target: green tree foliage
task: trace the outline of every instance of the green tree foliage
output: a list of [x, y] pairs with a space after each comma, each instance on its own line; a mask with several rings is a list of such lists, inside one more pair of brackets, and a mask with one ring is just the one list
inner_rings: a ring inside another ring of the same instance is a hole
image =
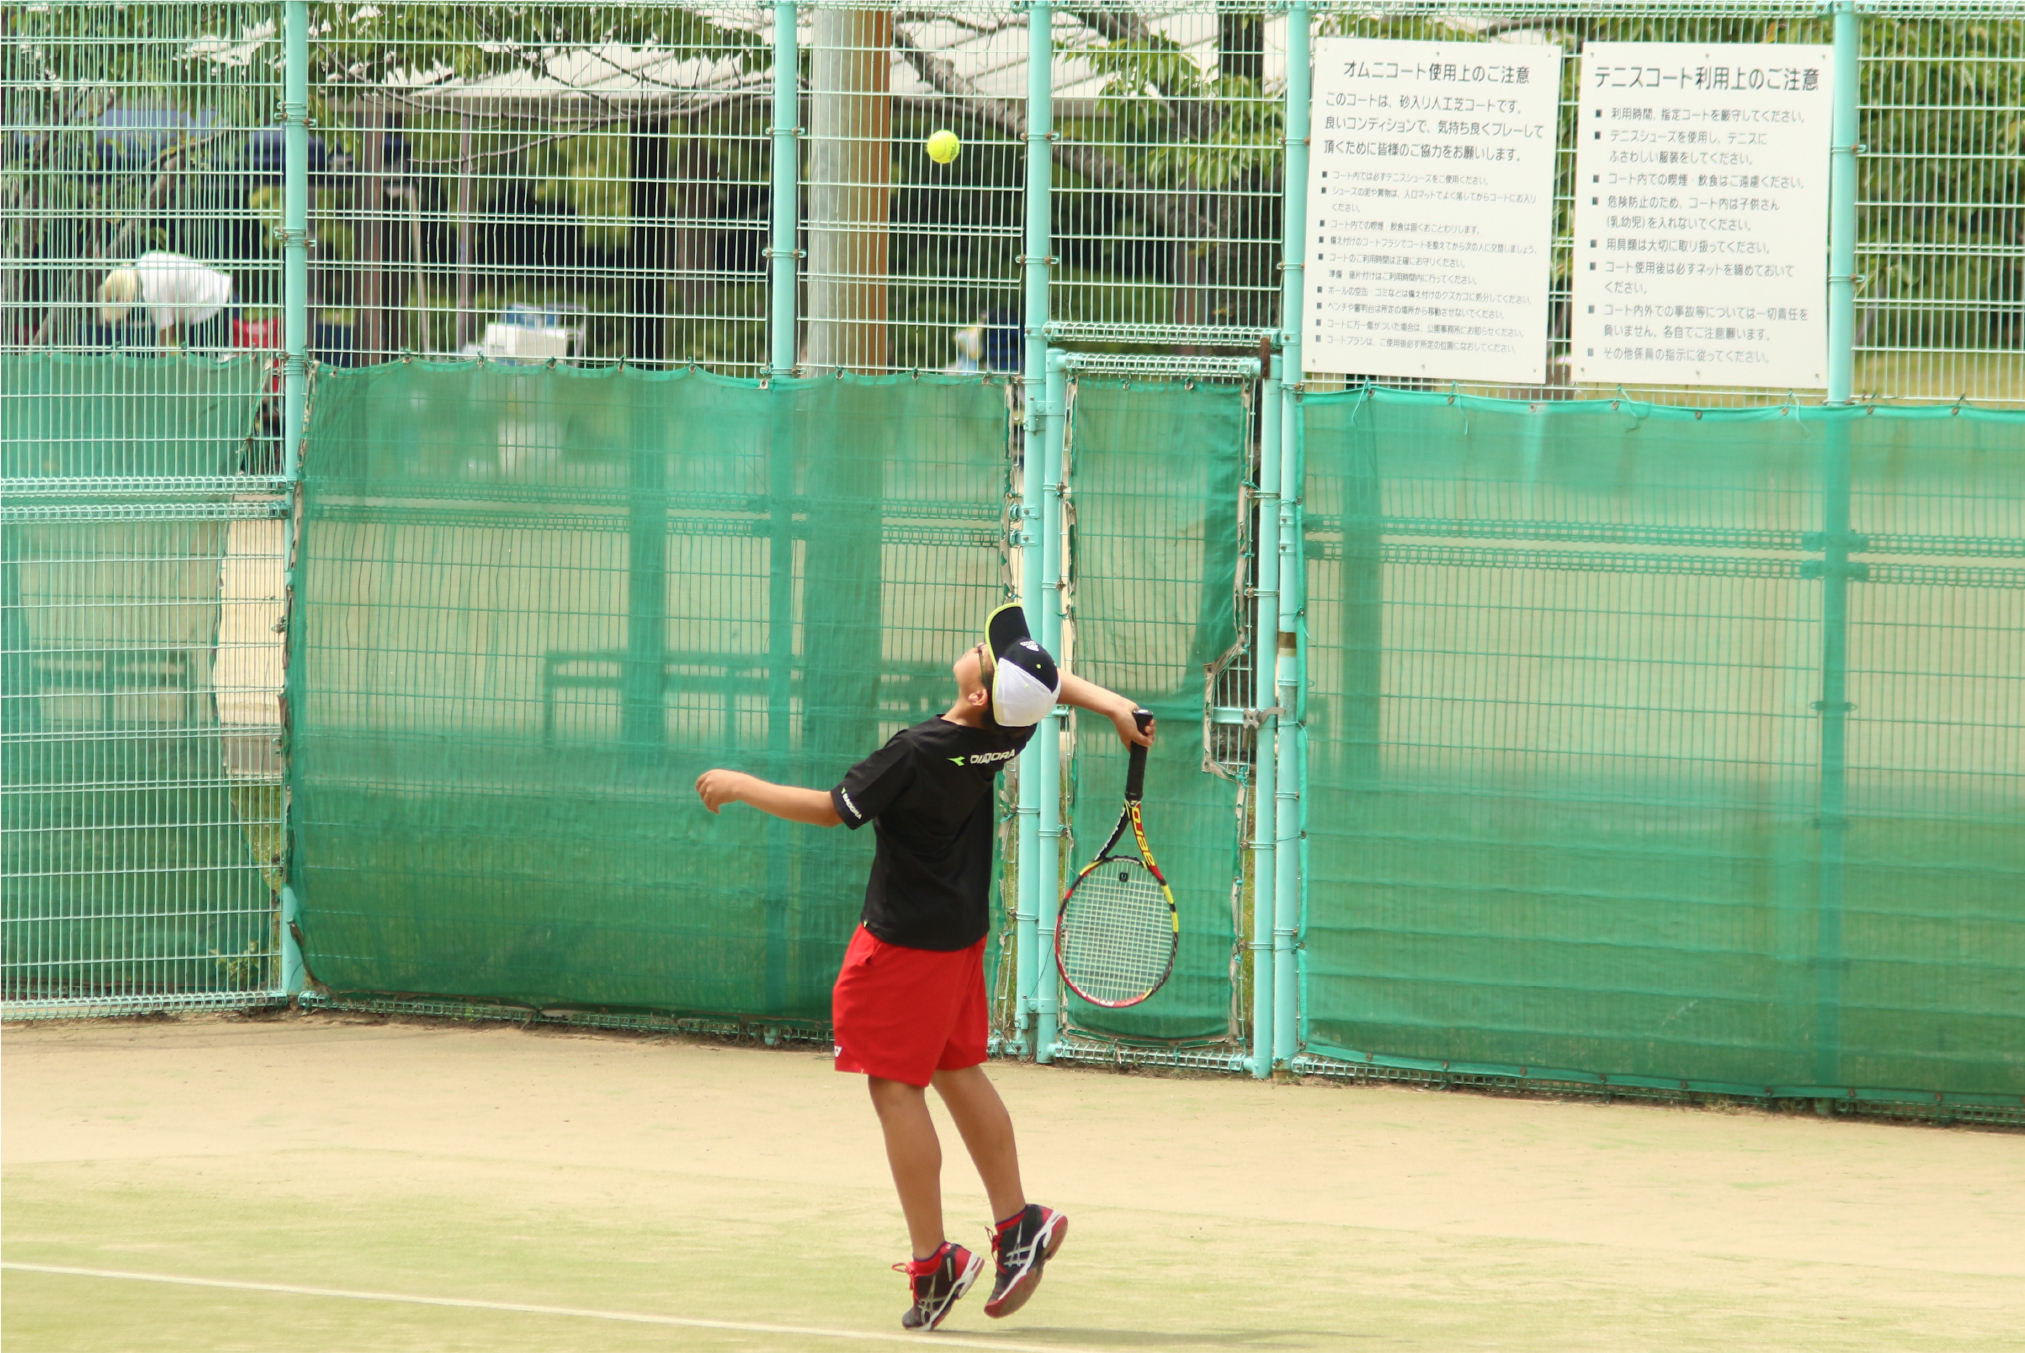
[[765, 70], [770, 59], [763, 38], [755, 32], [721, 25], [695, 8], [668, 4], [613, 4], [590, 8], [539, 3], [461, 4], [366, 3], [361, 0], [318, 0], [310, 6], [315, 83], [360, 86], [421, 83], [429, 77], [469, 81], [516, 72], [545, 76], [553, 59], [566, 51], [587, 46], [636, 51], [669, 49], [749, 63], [752, 71]]
[[1091, 67], [1106, 79], [1100, 95], [1112, 137], [1144, 181], [1163, 188], [1185, 187], [1214, 192], [1250, 174], [1271, 173], [1278, 158], [1284, 103], [1248, 76], [1206, 73], [1189, 52], [1171, 37], [1151, 35], [1093, 45], [1084, 54]]

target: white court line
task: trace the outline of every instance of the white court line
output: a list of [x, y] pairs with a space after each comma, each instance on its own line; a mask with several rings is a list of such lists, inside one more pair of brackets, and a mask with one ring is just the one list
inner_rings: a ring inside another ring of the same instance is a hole
[[997, 1351], [1001, 1353], [1095, 1353], [1062, 1345], [1037, 1345], [937, 1333], [927, 1334], [891, 1333], [685, 1317], [568, 1307], [214, 1279], [176, 1275], [3, 1261], [0, 1269], [68, 1276], [148, 1282], [195, 1287], [565, 1317], [748, 1333], [763, 1333], [864, 1342], [910, 1343]]

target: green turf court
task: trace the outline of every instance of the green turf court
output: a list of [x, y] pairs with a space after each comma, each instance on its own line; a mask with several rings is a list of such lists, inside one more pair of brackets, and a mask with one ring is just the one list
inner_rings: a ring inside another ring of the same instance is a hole
[[[9, 1350], [793, 1350], [900, 1345], [902, 1230], [860, 1078], [835, 1075], [816, 1049], [769, 1050], [678, 1039], [411, 1023], [324, 1014], [8, 1027], [4, 1068], [5, 1340]], [[1191, 1080], [1010, 1064], [992, 1069], [1020, 1125], [1029, 1191], [1072, 1214], [1072, 1238], [1028, 1309], [1004, 1324], [986, 1321], [974, 1293], [933, 1339], [954, 1347], [1082, 1349], [1992, 1350], [2018, 1346], [2025, 1309], [2025, 1157], [2017, 1134], [1711, 1110], [1515, 1099], [1405, 1089]], [[986, 1211], [966, 1161], [945, 1157], [951, 1235], [974, 1241]], [[212, 1287], [41, 1271], [21, 1264], [202, 1280]]]

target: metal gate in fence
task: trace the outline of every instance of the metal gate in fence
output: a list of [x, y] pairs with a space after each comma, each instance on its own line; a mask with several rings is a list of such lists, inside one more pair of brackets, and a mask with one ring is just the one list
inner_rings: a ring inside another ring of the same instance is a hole
[[[268, 363], [256, 357], [207, 367], [116, 360], [110, 371], [62, 354], [8, 357], [7, 490], [0, 508], [4, 577], [5, 1000], [10, 1013], [77, 1014], [261, 1002], [282, 988], [276, 891], [284, 874], [283, 647], [284, 581], [290, 547], [288, 500], [279, 477], [242, 471], [273, 454], [273, 437], [261, 431]], [[152, 461], [147, 479], [120, 475], [138, 446]]]
[[[1060, 991], [1045, 960], [1035, 977], [1044, 1039], [1049, 1015], [1060, 1010], [1066, 1032], [1037, 1050], [1048, 1058], [1116, 1058], [1119, 1041], [1194, 1064], [1235, 1067], [1249, 1023], [1250, 966], [1242, 960], [1252, 904], [1244, 852], [1256, 769], [1246, 718], [1254, 716], [1256, 559], [1254, 522], [1260, 362], [1255, 358], [1163, 359], [1050, 350], [1049, 417], [1061, 407], [1061, 586], [1042, 585], [1064, 599], [1063, 651], [1078, 673], [1138, 700], [1158, 716], [1160, 736], [1145, 800], [1158, 855], [1175, 886], [1184, 937], [1173, 977], [1149, 1003], [1119, 1011], [1090, 1006]], [[1059, 880], [1072, 876], [1115, 820], [1125, 758], [1106, 725], [1079, 717], [1059, 762], [1068, 788]], [[1042, 902], [1039, 953], [1045, 956], [1053, 911]]]

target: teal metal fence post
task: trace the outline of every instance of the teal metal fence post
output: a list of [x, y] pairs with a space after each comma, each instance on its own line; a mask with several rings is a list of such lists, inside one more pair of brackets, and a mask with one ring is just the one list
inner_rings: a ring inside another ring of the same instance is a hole
[[797, 316], [799, 196], [799, 91], [798, 8], [791, 0], [775, 0], [772, 47], [773, 74], [770, 183], [771, 209], [768, 257], [770, 278], [769, 349], [768, 375], [778, 378], [791, 375], [797, 363]]
[[[309, 316], [307, 258], [309, 217], [308, 148], [309, 25], [307, 0], [283, 0], [283, 87], [281, 111], [284, 124], [283, 281], [283, 471], [291, 497], [299, 494], [306, 411]], [[297, 918], [298, 898], [292, 887], [293, 845], [292, 811], [284, 807], [284, 886], [277, 898], [277, 929], [281, 992], [292, 997], [302, 991], [304, 969]], [[285, 565], [284, 597], [294, 598], [293, 548]], [[295, 707], [284, 664], [283, 706], [292, 712]]]
[[[1060, 748], [1064, 710], [1060, 706], [1043, 721], [1033, 742], [1040, 744], [1040, 809], [1036, 877], [1039, 906], [1037, 919], [1035, 1060], [1050, 1063], [1063, 1018], [1061, 987], [1051, 956], [1061, 894], [1061, 857], [1064, 834]], [[1061, 351], [1047, 352], [1045, 392], [1041, 410], [1044, 452], [1041, 545], [1043, 568], [1040, 643], [1052, 654], [1060, 654], [1066, 592], [1064, 557], [1065, 446], [1067, 425], [1067, 374]]]
[[295, 937], [299, 913], [299, 901], [292, 887], [284, 884], [279, 893], [280, 923], [280, 991], [288, 997], [298, 996], [305, 987], [305, 971], [299, 944]]
[[1272, 1060], [1283, 1066], [1297, 1051], [1297, 946], [1302, 884], [1298, 846], [1301, 798], [1298, 749], [1301, 680], [1299, 642], [1303, 560], [1298, 509], [1304, 492], [1299, 469], [1300, 389], [1305, 378], [1301, 341], [1304, 307], [1304, 257], [1311, 85], [1310, 52], [1310, 10], [1306, 0], [1294, 0], [1288, 11], [1282, 254], [1282, 332], [1281, 485], [1279, 520], [1279, 599], [1276, 643], [1276, 703], [1288, 713], [1277, 721], [1274, 754], [1277, 765], [1275, 789], [1274, 978]]
[[[1288, 759], [1280, 768], [1281, 777], [1290, 777], [1293, 785], [1294, 821], [1292, 827], [1295, 857], [1287, 871], [1293, 896], [1275, 899], [1283, 915], [1292, 912], [1284, 927], [1292, 947], [1293, 973], [1282, 976], [1276, 965], [1276, 979], [1285, 995], [1282, 1005], [1288, 1062], [1300, 1051], [1299, 1014], [1306, 1006], [1308, 988], [1305, 943], [1310, 904], [1310, 863], [1308, 771], [1309, 731], [1306, 724], [1308, 687], [1305, 552], [1305, 505], [1297, 494], [1282, 510], [1290, 563], [1283, 561], [1282, 606], [1291, 612], [1294, 638], [1294, 675], [1289, 685], [1292, 740]], [[1297, 420], [1292, 433], [1292, 451], [1282, 475], [1291, 483], [1305, 484], [1305, 431]], [[1302, 398], [1298, 394], [1294, 405], [1298, 415]]]
[[[773, 15], [769, 242], [766, 251], [769, 274], [769, 348], [766, 376], [769, 383], [792, 377], [798, 362], [799, 113], [798, 9], [790, 0], [776, 0]], [[778, 780], [791, 779], [794, 605], [794, 397], [789, 391], [774, 391], [769, 466], [767, 752], [768, 777]], [[765, 830], [767, 866], [765, 887], [767, 963], [770, 1002], [784, 995], [786, 934], [795, 835], [786, 823], [769, 818]]]
[[[1256, 1078], [1269, 1077], [1272, 1067], [1275, 986], [1274, 971], [1277, 715], [1261, 715], [1254, 742], [1255, 770], [1252, 791], [1252, 924], [1250, 942], [1252, 978], [1250, 1069]], [[1282, 477], [1281, 381], [1268, 373], [1260, 384], [1258, 490], [1256, 496], [1256, 581], [1252, 631], [1254, 705], [1268, 706], [1276, 689], [1277, 634], [1279, 629], [1280, 502]]]
[[[1822, 652], [1818, 821], [1820, 858], [1817, 949], [1816, 1080], [1831, 1087], [1841, 1079], [1842, 923], [1847, 822], [1846, 796], [1848, 599], [1851, 510], [1850, 420], [1832, 415], [1823, 438]], [[1846, 408], [1853, 394], [1855, 256], [1858, 134], [1859, 20], [1854, 0], [1835, 0], [1833, 7], [1834, 99], [1831, 133], [1829, 331], [1827, 405]]]
[[[1052, 4], [1038, 0], [1027, 8], [1028, 82], [1025, 159], [1024, 318], [1022, 495], [1019, 507], [1018, 542], [1022, 551], [1021, 600], [1031, 633], [1044, 635], [1045, 622], [1041, 491], [1045, 479], [1046, 431], [1039, 410], [1044, 401], [1048, 356], [1045, 328], [1049, 318], [1052, 190]], [[1023, 1053], [1026, 1032], [1036, 1025], [1038, 986], [1045, 968], [1040, 950], [1040, 827], [1047, 755], [1044, 736], [1035, 736], [1021, 756], [1017, 810], [1015, 1019]]]
[[284, 473], [292, 482], [299, 474], [306, 391], [309, 328], [307, 261], [309, 209], [308, 190], [308, 0], [284, 0], [284, 70], [282, 112], [284, 124], [284, 218], [281, 231], [283, 248], [284, 352], [283, 389], [284, 411]]
[[1277, 657], [1277, 700], [1285, 712], [1278, 724], [1277, 752], [1275, 921], [1275, 1007], [1274, 1062], [1286, 1066], [1298, 1054], [1300, 998], [1304, 983], [1301, 945], [1307, 898], [1305, 711], [1305, 593], [1302, 507], [1299, 489], [1304, 477], [1301, 396], [1297, 390], [1286, 413], [1288, 450], [1282, 472], [1280, 630]]

